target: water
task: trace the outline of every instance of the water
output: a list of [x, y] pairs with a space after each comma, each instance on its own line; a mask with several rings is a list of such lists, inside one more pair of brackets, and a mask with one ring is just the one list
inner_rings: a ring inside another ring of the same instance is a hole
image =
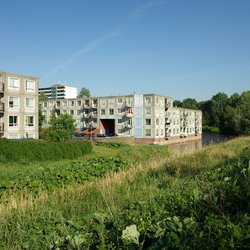
[[203, 132], [202, 139], [198, 140], [173, 144], [168, 145], [170, 149], [171, 152], [178, 154], [191, 153], [201, 149], [203, 147], [211, 143], [219, 143], [228, 140], [233, 137], [231, 137], [222, 135], [215, 133]]

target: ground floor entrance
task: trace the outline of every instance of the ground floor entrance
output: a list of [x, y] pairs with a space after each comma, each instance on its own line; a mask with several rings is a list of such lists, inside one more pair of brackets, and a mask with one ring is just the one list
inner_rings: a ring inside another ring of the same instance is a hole
[[111, 136], [115, 134], [115, 119], [100, 119], [100, 124], [99, 128], [100, 134], [105, 134], [103, 135]]

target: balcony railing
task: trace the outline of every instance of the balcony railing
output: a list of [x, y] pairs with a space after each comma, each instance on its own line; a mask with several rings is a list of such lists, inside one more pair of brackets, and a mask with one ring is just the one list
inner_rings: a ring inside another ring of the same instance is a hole
[[131, 118], [133, 117], [133, 113], [126, 112], [126, 114], [125, 112], [126, 117]]
[[0, 132], [3, 132], [4, 130], [4, 123], [0, 123]]
[[4, 83], [2, 82], [0, 82], [0, 92], [4, 92]]
[[3, 112], [4, 110], [4, 103], [0, 102], [0, 112]]

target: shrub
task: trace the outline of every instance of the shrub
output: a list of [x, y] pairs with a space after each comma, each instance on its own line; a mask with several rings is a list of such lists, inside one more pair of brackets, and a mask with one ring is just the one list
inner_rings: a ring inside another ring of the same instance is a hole
[[23, 140], [13, 141], [5, 139], [0, 139], [0, 162], [20, 162], [41, 161], [45, 161], [65, 159], [73, 159], [84, 155], [92, 151], [92, 146], [91, 142], [87, 141], [79, 141], [57, 142], [40, 141], [30, 140]]

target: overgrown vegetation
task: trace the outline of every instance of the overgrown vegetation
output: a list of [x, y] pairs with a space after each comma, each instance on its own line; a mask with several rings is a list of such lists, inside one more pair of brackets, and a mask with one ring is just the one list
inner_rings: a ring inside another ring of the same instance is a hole
[[219, 145], [211, 146], [194, 154], [185, 156], [167, 158], [166, 149], [160, 146], [128, 147], [118, 149], [120, 161], [130, 160], [130, 167], [117, 172], [116, 170], [109, 176], [89, 181], [80, 185], [70, 185], [66, 188], [60, 188], [56, 191], [45, 195], [41, 192], [37, 198], [25, 203], [23, 198], [16, 202], [16, 209], [8, 212], [0, 209], [0, 246], [4, 249], [249, 249], [250, 243], [250, 149], [250, 138], [239, 138]]
[[91, 142], [87, 141], [81, 141], [55, 142], [42, 141], [30, 140], [16, 140], [16, 141], [4, 139], [0, 139], [0, 162], [14, 162], [25, 163], [37, 161], [50, 161], [62, 159], [74, 159], [78, 157], [82, 156], [91, 152], [92, 148]]

